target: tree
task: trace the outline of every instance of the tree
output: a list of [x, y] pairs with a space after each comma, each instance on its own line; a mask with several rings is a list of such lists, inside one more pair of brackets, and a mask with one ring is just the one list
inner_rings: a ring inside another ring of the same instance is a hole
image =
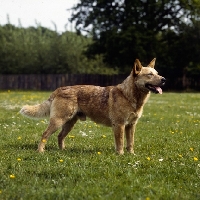
[[187, 73], [191, 75], [200, 74], [200, 21], [195, 21], [194, 20], [193, 25], [180, 24], [182, 25], [179, 28], [179, 34], [176, 35], [176, 39], [172, 45], [170, 45], [169, 50], [174, 61], [174, 65], [175, 64], [179, 70], [182, 68], [184, 73]]
[[67, 31], [61, 34], [44, 27], [38, 26], [37, 28], [31, 27], [28, 28], [16, 27], [10, 24], [6, 24], [8, 25], [0, 26], [0, 74], [46, 74], [50, 73], [54, 74], [63, 73], [85, 73], [116, 74], [117, 71], [107, 67], [102, 61], [102, 56], [96, 56], [94, 60], [89, 60], [83, 53], [87, 44], [91, 43], [91, 38], [87, 38], [83, 36], [77, 36], [75, 33]]
[[[163, 50], [168, 50], [169, 42], [171, 42], [167, 38], [162, 36], [172, 32], [175, 36], [180, 30], [180, 25], [188, 25], [199, 19], [200, 15], [200, 2], [197, 0], [121, 0], [81, 0], [73, 9], [71, 20], [76, 22], [76, 28], [78, 33], [87, 32], [93, 37], [93, 43], [89, 45], [86, 53], [89, 57], [98, 54], [104, 54], [104, 61], [108, 63], [113, 67], [121, 67], [122, 72], [126, 66], [132, 65], [135, 58], [138, 58], [147, 63], [154, 57], [164, 54]], [[159, 58], [163, 64], [166, 57], [162, 62], [162, 58]]]

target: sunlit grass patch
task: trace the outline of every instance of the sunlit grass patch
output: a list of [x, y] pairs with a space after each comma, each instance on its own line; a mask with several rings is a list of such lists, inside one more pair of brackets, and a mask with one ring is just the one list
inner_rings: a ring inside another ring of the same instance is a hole
[[74, 128], [65, 139], [66, 149], [62, 151], [58, 149], [57, 140], [58, 132], [51, 136], [46, 145], [46, 151], [40, 155], [36, 150], [41, 136], [47, 125], [49, 119], [32, 120], [21, 116], [18, 112], [23, 105], [39, 103], [48, 98], [51, 92], [16, 92], [11, 90], [2, 92], [0, 96], [0, 190], [0, 199], [199, 199], [200, 195], [199, 191], [200, 185], [200, 109], [199, 105], [200, 99], [200, 94], [168, 93], [161, 95], [156, 95], [152, 94], [149, 101], [145, 106], [143, 115], [139, 121], [136, 129], [135, 140], [135, 151], [136, 155], [132, 155], [125, 152], [124, 156], [115, 155], [113, 134], [111, 129], [88, 120], [84, 122], [79, 121]]

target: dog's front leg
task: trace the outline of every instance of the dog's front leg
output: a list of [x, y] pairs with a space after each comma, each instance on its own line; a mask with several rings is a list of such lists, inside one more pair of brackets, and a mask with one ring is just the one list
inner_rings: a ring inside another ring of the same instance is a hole
[[126, 146], [127, 151], [133, 154], [134, 154], [134, 135], [136, 124], [135, 122], [134, 124], [130, 124], [125, 127], [126, 138], [127, 144], [127, 148]]
[[115, 144], [117, 153], [120, 155], [124, 154], [124, 135], [125, 125], [123, 124], [113, 124], [113, 129], [115, 140]]

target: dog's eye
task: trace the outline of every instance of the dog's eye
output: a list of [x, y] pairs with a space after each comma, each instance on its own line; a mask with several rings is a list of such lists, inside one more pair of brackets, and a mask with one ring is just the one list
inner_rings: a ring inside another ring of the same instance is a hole
[[153, 73], [149, 73], [148, 76], [152, 77], [154, 74]]

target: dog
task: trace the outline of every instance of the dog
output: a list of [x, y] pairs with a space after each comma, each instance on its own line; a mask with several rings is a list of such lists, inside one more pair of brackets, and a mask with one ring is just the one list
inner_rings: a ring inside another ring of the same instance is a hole
[[130, 74], [122, 83], [115, 86], [110, 86], [104, 87], [89, 85], [80, 85], [61, 87], [57, 89], [50, 95], [49, 99], [38, 105], [31, 106], [27, 105], [23, 107], [20, 111], [21, 114], [27, 117], [34, 118], [41, 118], [50, 116], [49, 124], [47, 128], [44, 132], [38, 147], [38, 152], [43, 152], [47, 141], [50, 136], [60, 128], [62, 128], [58, 136], [58, 145], [60, 149], [65, 149], [64, 139], [74, 126], [78, 119], [83, 121], [86, 120], [86, 116], [97, 123], [112, 127], [114, 134], [116, 151], [119, 155], [124, 154], [124, 134], [126, 137], [126, 150], [134, 155], [134, 134], [136, 125], [142, 114], [144, 105], [147, 101], [150, 95], [150, 92], [162, 94], [162, 90], [160, 87], [164, 85], [167, 79], [157, 74], [159, 73], [154, 69], [156, 58], [154, 58], [147, 67], [143, 67], [138, 59], [135, 60], [133, 68]]

